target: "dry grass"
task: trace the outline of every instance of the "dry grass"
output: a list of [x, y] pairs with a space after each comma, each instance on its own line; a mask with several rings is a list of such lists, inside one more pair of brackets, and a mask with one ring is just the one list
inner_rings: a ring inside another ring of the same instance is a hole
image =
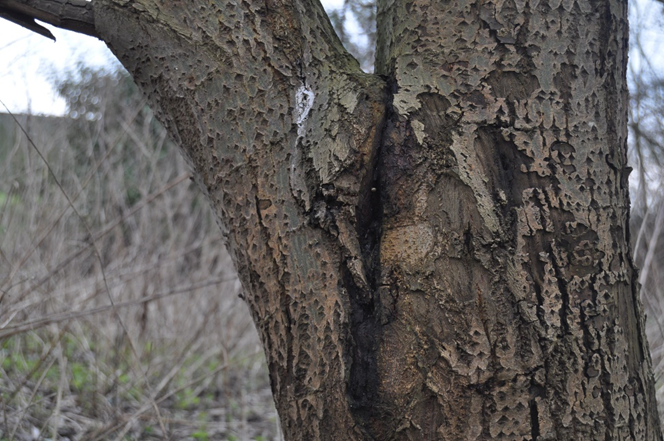
[[30, 116], [18, 117], [20, 126], [4, 114], [0, 122], [0, 440], [212, 439], [259, 440], [278, 439], [277, 421], [259, 342], [245, 306], [238, 297], [240, 287], [218, 229], [206, 204], [189, 178], [189, 170], [141, 100], [121, 76], [90, 72], [69, 83], [69, 97], [76, 96], [75, 82], [86, 84], [88, 96], [78, 95], [78, 119], [60, 119]]

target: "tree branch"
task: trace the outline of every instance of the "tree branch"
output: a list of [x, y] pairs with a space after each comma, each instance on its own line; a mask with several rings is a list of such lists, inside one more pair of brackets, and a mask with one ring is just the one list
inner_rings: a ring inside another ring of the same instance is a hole
[[48, 38], [55, 39], [52, 33], [46, 28], [35, 22], [36, 19], [60, 28], [92, 36], [98, 37], [95, 27], [94, 15], [91, 2], [83, 0], [0, 0], [0, 17], [6, 19]]

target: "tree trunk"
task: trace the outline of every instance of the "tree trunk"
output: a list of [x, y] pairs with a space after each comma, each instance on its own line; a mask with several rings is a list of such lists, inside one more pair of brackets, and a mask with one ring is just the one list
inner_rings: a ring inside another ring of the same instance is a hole
[[[138, 82], [188, 159], [219, 220], [242, 281], [246, 299], [265, 348], [274, 397], [287, 440], [499, 439], [520, 440], [661, 440], [652, 375], [627, 230], [629, 211], [626, 154], [626, 2], [618, 0], [468, 1], [384, 0], [379, 3], [377, 75], [364, 74], [340, 45], [318, 0], [264, 0], [212, 2], [93, 0], [94, 28]], [[20, 13], [30, 13], [36, 0], [0, 0], [5, 5], [25, 4]]]

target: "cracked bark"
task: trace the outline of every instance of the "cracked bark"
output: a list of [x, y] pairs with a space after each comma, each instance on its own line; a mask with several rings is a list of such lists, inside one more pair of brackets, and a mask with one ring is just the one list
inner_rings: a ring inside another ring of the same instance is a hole
[[[321, 6], [315, 0], [220, 2], [94, 0], [85, 22], [108, 45], [134, 77], [190, 163], [219, 220], [242, 281], [248, 303], [265, 348], [275, 400], [287, 439], [350, 439], [661, 440], [651, 370], [629, 244], [626, 145], [626, 5], [624, 1], [516, 0], [433, 2], [426, 0], [384, 0], [379, 3], [378, 75], [363, 74], [338, 41]], [[43, 13], [43, 1], [0, 0], [0, 9], [22, 3], [21, 13], [57, 22]]]

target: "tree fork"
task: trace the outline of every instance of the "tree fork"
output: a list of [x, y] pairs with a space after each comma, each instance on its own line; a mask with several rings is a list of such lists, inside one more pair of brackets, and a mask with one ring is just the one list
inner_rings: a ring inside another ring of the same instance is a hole
[[[379, 1], [376, 75], [364, 74], [341, 46], [320, 4], [316, 0], [201, 3], [184, 7], [178, 2], [96, 0], [84, 6], [93, 12], [75, 22], [106, 42], [132, 75], [187, 158], [223, 229], [265, 349], [275, 401], [287, 439], [514, 439], [616, 439], [661, 440], [652, 375], [627, 230], [629, 211], [626, 156], [626, 2], [615, 0], [471, 1], [383, 0]], [[0, 9], [29, 22], [32, 16], [63, 27], [71, 26], [39, 0], [0, 0]]]

